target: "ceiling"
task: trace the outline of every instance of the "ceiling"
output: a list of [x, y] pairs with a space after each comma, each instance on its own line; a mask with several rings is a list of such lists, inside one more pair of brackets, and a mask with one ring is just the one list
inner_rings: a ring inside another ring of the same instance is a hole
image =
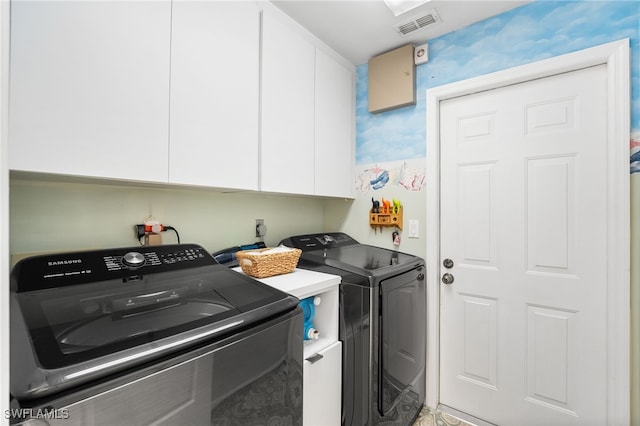
[[[527, 3], [532, 0], [433, 0], [397, 17], [388, 9], [383, 0], [272, 0], [272, 3], [314, 34], [332, 48], [354, 64], [358, 65], [366, 63], [370, 57], [409, 43], [419, 44], [442, 35], [499, 14]], [[413, 18], [426, 15], [432, 8], [440, 21], [425, 26], [404, 36], [397, 33], [392, 27], [408, 22]]]

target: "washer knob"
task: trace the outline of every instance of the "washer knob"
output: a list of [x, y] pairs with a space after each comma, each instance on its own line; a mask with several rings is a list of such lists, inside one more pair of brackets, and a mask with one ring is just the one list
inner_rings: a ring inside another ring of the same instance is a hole
[[141, 266], [145, 263], [145, 259], [144, 255], [138, 252], [129, 252], [124, 255], [122, 259], [124, 264], [128, 266], [137, 267]]

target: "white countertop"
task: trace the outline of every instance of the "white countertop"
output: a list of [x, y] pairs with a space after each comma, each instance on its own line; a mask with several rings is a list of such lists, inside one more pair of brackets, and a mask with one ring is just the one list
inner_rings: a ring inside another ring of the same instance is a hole
[[[340, 284], [341, 280], [340, 276], [302, 269], [295, 268], [294, 272], [263, 278], [253, 278], [268, 285], [290, 294], [300, 299], [320, 293]], [[241, 267], [237, 267], [232, 269], [237, 272], [243, 273]]]

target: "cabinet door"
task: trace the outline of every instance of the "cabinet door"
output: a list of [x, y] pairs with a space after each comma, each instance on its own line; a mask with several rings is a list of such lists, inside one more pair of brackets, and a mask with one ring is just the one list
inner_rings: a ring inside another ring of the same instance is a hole
[[352, 197], [353, 178], [352, 171], [354, 160], [354, 141], [353, 130], [354, 108], [353, 92], [354, 84], [354, 73], [320, 50], [316, 50], [315, 98], [315, 195]]
[[317, 353], [323, 357], [315, 362], [304, 360], [303, 418], [303, 425], [308, 426], [316, 425], [321, 426], [341, 425], [341, 367], [342, 363], [341, 348], [342, 343], [337, 342]]
[[304, 194], [314, 194], [314, 96], [315, 48], [310, 42], [304, 39], [296, 29], [265, 10], [263, 16], [262, 60], [262, 84], [261, 187], [263, 191]]
[[141, 2], [33, 1], [11, 1], [11, 26], [9, 164], [11, 169], [77, 175], [167, 182], [169, 84], [170, 1]]
[[255, 2], [224, 2], [182, 1], [173, 3], [172, 23], [169, 181], [176, 183], [258, 190], [259, 53], [259, 11]]

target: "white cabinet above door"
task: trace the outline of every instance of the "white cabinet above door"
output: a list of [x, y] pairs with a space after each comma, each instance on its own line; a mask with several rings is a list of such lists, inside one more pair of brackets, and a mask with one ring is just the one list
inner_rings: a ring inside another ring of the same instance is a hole
[[36, 1], [11, 1], [11, 16], [9, 164], [10, 169], [64, 174], [161, 182], [167, 182], [169, 91], [169, 60], [171, 3], [167, 1], [140, 2]]
[[260, 28], [258, 8], [256, 2], [178, 1], [173, 3], [171, 51], [171, 87], [169, 178], [171, 183], [254, 190], [258, 189], [259, 56]]

